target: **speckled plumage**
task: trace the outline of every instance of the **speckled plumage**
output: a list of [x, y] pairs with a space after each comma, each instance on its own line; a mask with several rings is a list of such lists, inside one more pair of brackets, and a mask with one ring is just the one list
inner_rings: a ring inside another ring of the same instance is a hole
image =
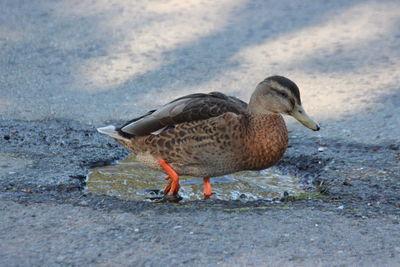
[[207, 177], [213, 177], [242, 170], [258, 170], [267, 168], [277, 162], [281, 157], [286, 149], [288, 141], [286, 126], [281, 115], [277, 114], [254, 116], [247, 114], [237, 114], [229, 112], [217, 117], [206, 120], [182, 123], [171, 129], [162, 132], [158, 135], [137, 136], [121, 142], [127, 149], [137, 155], [138, 160], [153, 168], [160, 169], [157, 159], [162, 159], [169, 163], [178, 174]]
[[[280, 113], [290, 115], [294, 117], [307, 127], [314, 130], [319, 130], [319, 126], [308, 117], [301, 105], [299, 90], [295, 83], [282, 76], [272, 76], [258, 84], [248, 104], [234, 97], [227, 96], [222, 93], [214, 92], [207, 94], [192, 94], [177, 99], [128, 122], [118, 129], [112, 126], [97, 129], [101, 132], [110, 135], [126, 148], [137, 156], [137, 160], [155, 169], [165, 170], [165, 163], [180, 175], [186, 175], [208, 177], [213, 177], [243, 170], [260, 170], [269, 167], [277, 162], [285, 152], [288, 142], [288, 135], [285, 123]], [[177, 194], [171, 190], [169, 194]]]

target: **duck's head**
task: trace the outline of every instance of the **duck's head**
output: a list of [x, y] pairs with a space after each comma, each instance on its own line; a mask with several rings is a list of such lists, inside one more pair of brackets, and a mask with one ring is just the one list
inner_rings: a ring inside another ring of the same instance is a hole
[[300, 93], [296, 84], [287, 78], [280, 76], [272, 76], [267, 78], [258, 85], [250, 100], [249, 107], [251, 113], [258, 114], [279, 113], [290, 115], [296, 119], [305, 126], [315, 131], [320, 129], [319, 125], [308, 116], [301, 105]]

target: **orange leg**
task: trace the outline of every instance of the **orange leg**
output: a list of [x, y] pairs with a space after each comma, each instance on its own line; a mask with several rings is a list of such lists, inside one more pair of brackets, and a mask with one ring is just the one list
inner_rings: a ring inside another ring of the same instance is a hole
[[173, 168], [164, 161], [165, 160], [160, 159], [158, 161], [160, 165], [167, 174], [170, 180], [166, 187], [164, 188], [164, 192], [167, 193], [168, 196], [177, 196], [180, 187], [179, 182], [179, 176]]
[[212, 189], [210, 181], [210, 178], [209, 177], [205, 177], [204, 179], [203, 177], [204, 183], [204, 199], [208, 199], [212, 194]]

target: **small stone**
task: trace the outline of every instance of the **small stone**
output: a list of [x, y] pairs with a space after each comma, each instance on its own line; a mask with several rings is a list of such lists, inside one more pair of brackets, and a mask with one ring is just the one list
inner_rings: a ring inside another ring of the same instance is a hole
[[83, 206], [87, 206], [88, 204], [88, 202], [84, 200], [80, 202], [79, 201], [79, 205]]
[[56, 260], [59, 261], [64, 261], [65, 257], [66, 256], [60, 255], [58, 256], [57, 256]]
[[389, 149], [394, 150], [399, 150], [400, 146], [393, 144], [392, 144], [388, 146]]
[[161, 239], [160, 237], [156, 237], [151, 240], [151, 241], [155, 243], [160, 243]]
[[352, 186], [352, 184], [347, 181], [344, 181], [342, 184], [346, 186]]
[[4, 135], [4, 137], [2, 137], [6, 140], [9, 140], [10, 138], [10, 136], [8, 135]]
[[22, 189], [21, 191], [25, 193], [27, 193], [31, 194], [34, 192], [30, 189]]

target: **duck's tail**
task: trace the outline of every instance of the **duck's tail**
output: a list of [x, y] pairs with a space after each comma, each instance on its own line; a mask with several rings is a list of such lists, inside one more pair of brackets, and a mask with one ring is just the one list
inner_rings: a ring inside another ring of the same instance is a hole
[[125, 138], [119, 134], [116, 127], [112, 125], [109, 125], [109, 126], [98, 128], [97, 127], [97, 131], [103, 134], [105, 134], [111, 136], [113, 138], [122, 140], [126, 140], [126, 138]]

